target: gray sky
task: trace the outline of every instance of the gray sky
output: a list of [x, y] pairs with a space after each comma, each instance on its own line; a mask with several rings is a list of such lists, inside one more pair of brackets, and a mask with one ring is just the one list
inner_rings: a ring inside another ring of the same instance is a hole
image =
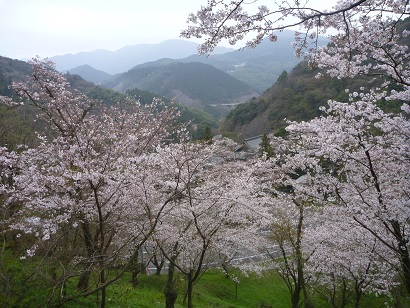
[[188, 14], [198, 10], [202, 4], [206, 4], [206, 0], [0, 0], [0, 55], [16, 59], [29, 58], [38, 55], [42, 57], [100, 49], [115, 50], [128, 45], [148, 43], [157, 43], [170, 39], [178, 39], [180, 31], [186, 27], [186, 21]]
[[[206, 4], [208, 0], [0, 0], [0, 56], [18, 59], [31, 58], [35, 56], [46, 57], [83, 51], [92, 51], [98, 49], [115, 50], [128, 45], [151, 43], [158, 43], [170, 39], [178, 39], [180, 31], [186, 27], [186, 21], [189, 13], [197, 11], [201, 6]], [[312, 0], [310, 2], [323, 3], [323, 0]]]

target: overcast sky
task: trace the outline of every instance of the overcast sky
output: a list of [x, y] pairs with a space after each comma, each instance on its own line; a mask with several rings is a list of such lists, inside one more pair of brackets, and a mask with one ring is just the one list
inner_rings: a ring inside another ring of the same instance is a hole
[[186, 21], [189, 13], [197, 11], [201, 6], [206, 4], [208, 0], [0, 0], [0, 56], [18, 59], [31, 58], [35, 56], [46, 57], [83, 51], [92, 51], [98, 49], [115, 50], [128, 45], [151, 43], [158, 43], [170, 39], [178, 39], [180, 31], [186, 27]]

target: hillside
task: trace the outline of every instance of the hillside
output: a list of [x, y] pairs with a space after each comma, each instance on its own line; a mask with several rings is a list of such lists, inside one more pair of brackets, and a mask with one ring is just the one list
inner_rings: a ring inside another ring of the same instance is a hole
[[[193, 62], [199, 62], [214, 66], [214, 67], [227, 73], [261, 92], [265, 91], [273, 85], [283, 70], [289, 71], [302, 60], [294, 56], [294, 50], [291, 45], [294, 41], [294, 31], [287, 30], [278, 33], [278, 42], [273, 43], [266, 38], [262, 42], [253, 49], [247, 48], [221, 54], [214, 53], [209, 56], [195, 54], [185, 58], [179, 59], [162, 59], [141, 65], [146, 66], [162, 66], [177, 62], [182, 62], [186, 63]], [[327, 39], [321, 36], [318, 41], [319, 45], [323, 45], [327, 43]]]
[[[283, 133], [283, 129], [286, 125], [286, 119], [297, 121], [308, 120], [320, 115], [319, 106], [325, 106], [329, 99], [348, 102], [348, 95], [344, 90], [359, 91], [360, 87], [368, 89], [379, 82], [367, 76], [357, 77], [353, 79], [341, 79], [331, 78], [325, 74], [319, 79], [315, 78], [320, 69], [310, 69], [305, 61], [298, 64], [289, 74], [284, 70], [276, 83], [259, 97], [254, 98], [230, 111], [221, 127], [223, 133], [237, 136], [239, 140], [251, 137], [265, 133], [273, 132], [279, 134]], [[388, 111], [399, 111], [399, 104], [393, 101], [385, 101], [381, 107]]]
[[[319, 107], [326, 106], [329, 99], [348, 103], [348, 95], [344, 89], [348, 89], [352, 92], [365, 92], [376, 85], [382, 83], [381, 77], [358, 75], [354, 78], [339, 79], [330, 77], [324, 72], [316, 68], [310, 68], [305, 60], [298, 64], [290, 71], [282, 71], [277, 81], [260, 96], [238, 106], [229, 113], [221, 126], [221, 131], [225, 134], [235, 136], [240, 140], [266, 133], [273, 132], [277, 134], [283, 134], [286, 120], [299, 121], [309, 120], [320, 115]], [[400, 112], [401, 101], [382, 100], [377, 103], [385, 112]], [[410, 17], [400, 21], [397, 25], [397, 29], [400, 33], [405, 29], [410, 30]], [[400, 39], [400, 43], [410, 47], [410, 39], [407, 35]], [[314, 78], [320, 71], [322, 78]], [[365, 90], [360, 90], [361, 86]]]
[[[0, 146], [8, 145], [11, 148], [21, 143], [33, 146], [36, 142], [36, 131], [42, 133], [44, 124], [36, 116], [35, 112], [27, 105], [16, 108], [9, 108], [0, 104]], [[27, 62], [12, 59], [0, 56], [0, 95], [9, 96], [13, 96], [13, 92], [9, 87], [13, 81], [25, 81], [30, 74], [31, 68]], [[91, 98], [102, 100], [109, 105], [114, 104], [121, 100], [125, 97], [124, 93], [120, 93], [110, 89], [103, 88], [83, 79], [79, 75], [71, 74], [67, 74], [67, 78], [72, 88], [79, 90]], [[201, 138], [206, 126], [216, 130], [217, 122], [210, 114], [203, 111], [183, 106], [177, 106], [181, 113], [180, 122], [192, 122], [192, 137], [195, 139]], [[140, 100], [142, 104], [147, 104], [151, 102], [154, 97], [160, 97], [161, 95], [149, 92], [137, 90], [126, 93], [126, 95], [132, 96]]]
[[88, 65], [83, 65], [69, 70], [68, 72], [71, 74], [75, 74], [80, 76], [84, 79], [88, 81], [90, 81], [96, 84], [99, 84], [107, 80], [111, 77], [111, 75], [100, 70], [98, 70]]
[[0, 56], [0, 95], [10, 96], [13, 94], [11, 89], [9, 89], [9, 85], [13, 82], [23, 81], [25, 77], [30, 74], [30, 66], [26, 62], [18, 60], [14, 60], [9, 58]]
[[137, 66], [125, 73], [116, 75], [102, 85], [115, 90], [123, 92], [129, 89], [137, 88], [143, 90], [154, 92], [183, 104], [203, 109], [205, 105], [218, 105], [222, 104], [243, 102], [252, 97], [259, 94], [252, 87], [209, 65], [195, 62], [187, 63], [178, 62], [162, 66], [149, 66], [145, 65]]
[[[275, 82], [283, 70], [290, 71], [301, 59], [295, 58], [292, 46], [294, 39], [294, 31], [286, 30], [277, 33], [278, 41], [273, 43], [267, 38], [254, 48], [247, 48], [239, 50], [217, 47], [211, 55], [197, 55], [197, 44], [182, 40], [171, 40], [156, 44], [144, 44], [124, 47], [116, 51], [98, 50], [91, 52], [82, 52], [74, 55], [70, 54], [50, 58], [57, 63], [57, 68], [62, 71], [68, 71], [78, 74], [87, 80], [98, 84], [105, 79], [107, 73], [112, 74], [123, 73], [138, 65], [142, 67], [158, 67], [181, 62], [185, 63], [198, 62], [210, 65], [249, 85], [260, 92], [265, 91]], [[327, 43], [327, 38], [319, 37], [318, 44], [323, 45]], [[315, 46], [313, 40], [311, 46]]]

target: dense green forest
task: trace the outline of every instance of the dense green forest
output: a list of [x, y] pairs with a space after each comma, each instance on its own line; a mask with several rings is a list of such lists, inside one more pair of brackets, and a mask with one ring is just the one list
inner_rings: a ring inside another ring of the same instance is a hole
[[257, 93], [252, 87], [209, 65], [196, 62], [185, 63], [177, 62], [162, 66], [156, 66], [154, 62], [152, 66], [137, 66], [126, 72], [115, 76], [102, 85], [116, 90], [123, 91], [134, 88], [157, 93], [180, 102], [202, 108], [204, 105], [228, 103], [243, 96], [250, 96]]
[[[228, 134], [239, 137], [239, 139], [247, 138], [265, 133], [273, 132], [279, 134], [287, 124], [286, 120], [297, 121], [306, 121], [318, 116], [321, 114], [319, 107], [326, 106], [327, 101], [330, 99], [346, 103], [349, 99], [349, 94], [344, 90], [348, 89], [352, 92], [359, 91], [361, 87], [368, 90], [380, 82], [378, 79], [370, 76], [357, 76], [354, 78], [345, 78], [341, 79], [333, 78], [323, 73], [320, 78], [315, 78], [322, 70], [310, 67], [306, 60], [297, 65], [290, 73], [283, 71], [275, 84], [260, 96], [252, 99], [229, 112], [222, 124], [221, 131]], [[379, 106], [386, 111], [391, 112], [400, 112], [401, 102], [383, 100], [379, 102]]]

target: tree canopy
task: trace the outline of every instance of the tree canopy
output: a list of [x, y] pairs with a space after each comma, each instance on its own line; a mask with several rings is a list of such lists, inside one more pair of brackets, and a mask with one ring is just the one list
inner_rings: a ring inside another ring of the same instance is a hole
[[[317, 7], [312, 7], [309, 2], [293, 1], [274, 2], [269, 6], [259, 1], [248, 2], [243, 0], [225, 1], [210, 0], [195, 13], [189, 15], [187, 28], [180, 33], [182, 37], [206, 38], [198, 50], [202, 53], [208, 53], [225, 38], [232, 44], [245, 39], [247, 47], [254, 47], [262, 41], [267, 35], [273, 43], [278, 39], [274, 31], [299, 26], [301, 31], [295, 31], [295, 41], [294, 45], [296, 55], [302, 56], [304, 49], [308, 48], [311, 62], [326, 70], [333, 77], [351, 77], [360, 74], [382, 75], [402, 85], [408, 90], [409, 82], [408, 62], [410, 57], [407, 46], [401, 42], [409, 35], [408, 29], [397, 28], [398, 22], [409, 15], [409, 3], [405, 1], [382, 0], [378, 1], [365, 0], [347, 1], [343, 0], [335, 1], [334, 6], [329, 10], [323, 10]], [[330, 44], [324, 47], [308, 46], [308, 38], [317, 38], [319, 34], [329, 33]], [[408, 99], [408, 91], [400, 91], [400, 96]], [[398, 93], [394, 92], [392, 96], [397, 97]]]

